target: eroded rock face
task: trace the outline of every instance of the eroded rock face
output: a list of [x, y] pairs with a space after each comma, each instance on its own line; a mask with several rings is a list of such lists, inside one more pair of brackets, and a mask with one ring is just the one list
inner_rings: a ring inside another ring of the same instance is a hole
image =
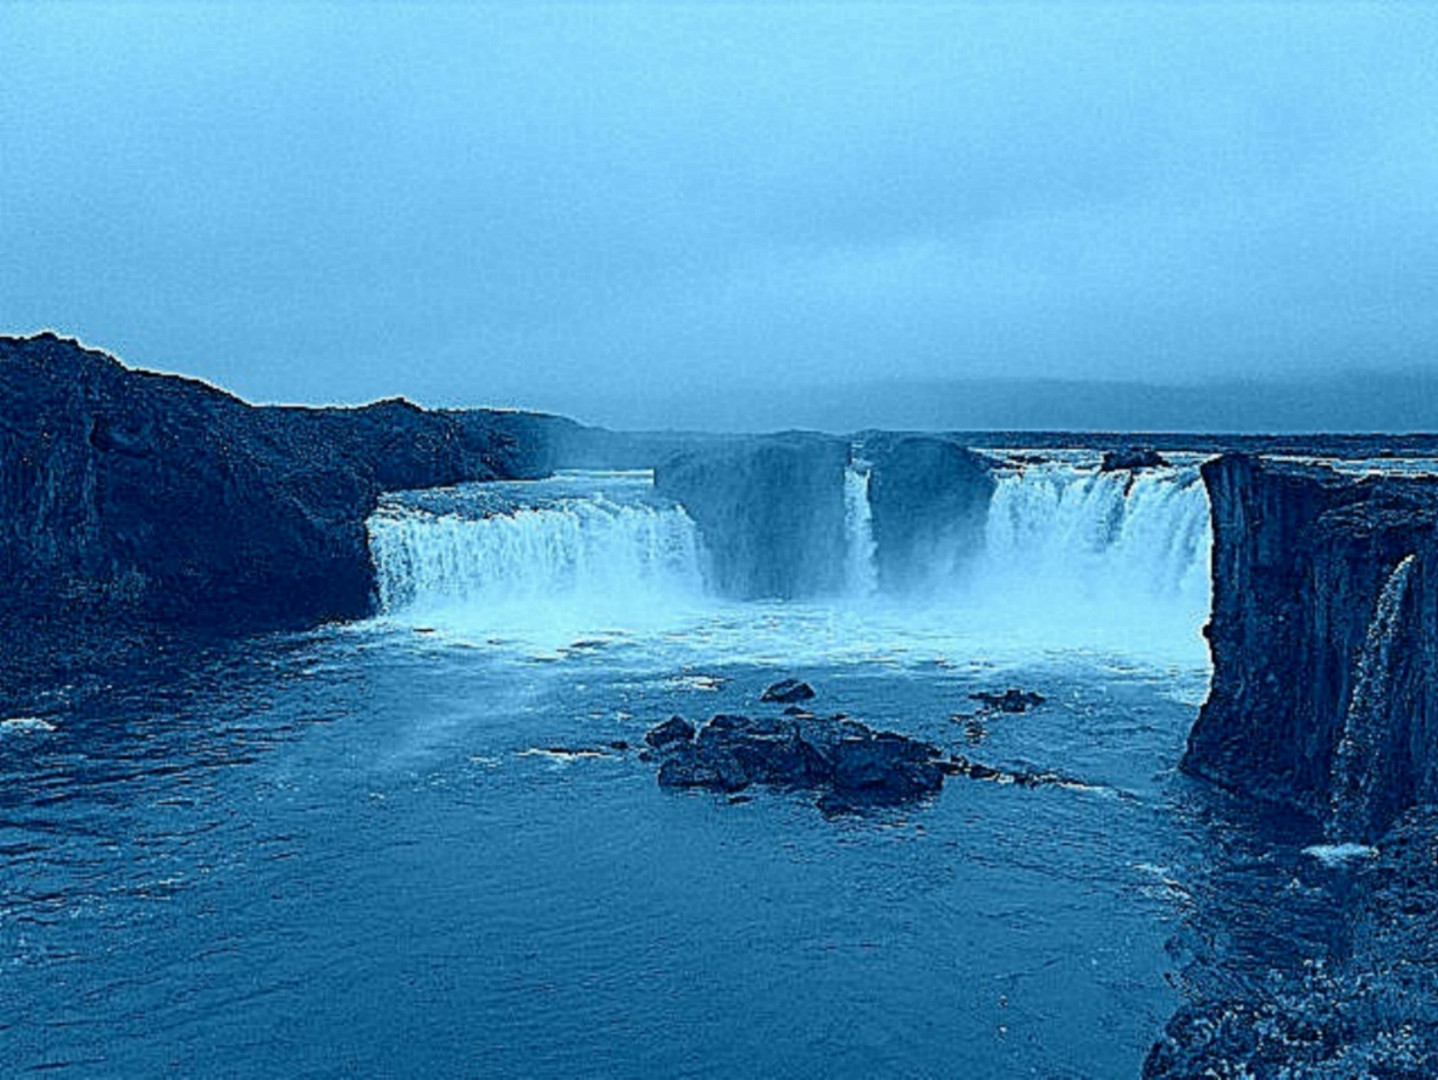
[[715, 585], [722, 594], [740, 599], [809, 597], [835, 591], [842, 587], [846, 538], [844, 488], [849, 444], [834, 437], [804, 433], [789, 433], [716, 443], [679, 453], [663, 461], [655, 471], [655, 490], [680, 502], [701, 530]]
[[30, 339], [0, 338], [0, 577], [8, 584], [0, 598], [0, 623], [70, 623], [87, 617], [224, 628], [296, 627], [369, 613], [375, 584], [363, 525], [381, 490], [506, 477], [522, 471], [535, 452], [525, 442], [523, 420], [488, 427], [483, 414], [439, 415], [397, 399], [355, 409], [256, 407], [200, 381], [130, 370], [114, 359], [48, 333]]
[[[1373, 838], [1406, 806], [1438, 800], [1438, 556], [1435, 546], [1438, 482], [1396, 475], [1356, 477], [1317, 467], [1229, 454], [1203, 466], [1212, 506], [1214, 603], [1208, 635], [1214, 667], [1210, 692], [1191, 733], [1183, 768], [1239, 792], [1301, 808], [1323, 819], [1341, 818], [1351, 840]], [[1397, 609], [1384, 612], [1380, 602], [1400, 565], [1405, 565], [1401, 590], [1389, 589]], [[1363, 806], [1355, 813], [1346, 803], [1345, 789], [1360, 790]], [[1385, 669], [1377, 678], [1368, 668], [1380, 661]]]

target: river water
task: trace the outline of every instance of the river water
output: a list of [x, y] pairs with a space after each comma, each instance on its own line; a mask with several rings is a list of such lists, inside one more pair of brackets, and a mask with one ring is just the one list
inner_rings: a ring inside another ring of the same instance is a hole
[[[1207, 501], [1191, 464], [1129, 482], [1062, 460], [1006, 472], [993, 499], [984, 551], [939, 567], [921, 594], [887, 598], [875, 591], [863, 472], [850, 476], [847, 586], [841, 594], [798, 602], [734, 603], [706, 592], [704, 542], [681, 510], [654, 497], [646, 474], [596, 474], [391, 497], [370, 525], [386, 611], [368, 623], [214, 644], [170, 642], [44, 691], [29, 714], [0, 725], [0, 1070], [82, 1076], [754, 1076], [1133, 1077], [1215, 935], [1248, 963], [1297, 964], [1328, 947], [1314, 921], [1285, 932], [1282, 913], [1330, 895], [1302, 880], [1304, 834], [1259, 837], [1175, 770], [1207, 679]], [[815, 686], [814, 708], [918, 736], [1000, 767], [1057, 771], [1070, 782], [1031, 789], [955, 778], [929, 803], [826, 818], [805, 793], [752, 790], [737, 798], [662, 789], [639, 752], [646, 729], [667, 716], [756, 711], [765, 685], [791, 675]], [[1012, 686], [1039, 691], [1048, 701], [1029, 713], [974, 717], [970, 693]]]

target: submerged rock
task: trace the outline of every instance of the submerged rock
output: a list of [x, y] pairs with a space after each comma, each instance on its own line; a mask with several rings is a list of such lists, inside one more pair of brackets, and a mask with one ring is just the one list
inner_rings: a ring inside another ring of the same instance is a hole
[[[668, 787], [701, 787], [729, 794], [755, 784], [820, 792], [826, 810], [853, 809], [908, 801], [938, 791], [942, 785], [941, 751], [930, 744], [897, 733], [876, 731], [851, 720], [783, 716], [773, 718], [718, 714], [700, 728], [692, 740], [669, 736], [676, 730], [675, 718], [652, 730], [646, 740], [664, 753], [657, 782]], [[663, 728], [659, 743], [652, 740]]]
[[765, 702], [789, 704], [812, 699], [816, 695], [810, 684], [792, 678], [783, 680], [772, 685], [765, 689], [761, 696], [761, 701]]
[[1045, 697], [1035, 692], [1010, 688], [1001, 693], [987, 692], [976, 692], [969, 695], [970, 699], [980, 702], [987, 710], [1008, 713], [1024, 713], [1029, 709], [1041, 705], [1046, 701]]

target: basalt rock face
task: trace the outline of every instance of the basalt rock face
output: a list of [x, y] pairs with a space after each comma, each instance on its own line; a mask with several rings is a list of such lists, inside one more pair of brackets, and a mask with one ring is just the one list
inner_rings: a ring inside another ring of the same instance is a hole
[[1347, 840], [1376, 837], [1406, 806], [1438, 800], [1438, 547], [1438, 482], [1411, 477], [1344, 475], [1329, 469], [1229, 454], [1204, 465], [1214, 531], [1212, 619], [1207, 629], [1214, 669], [1210, 694], [1191, 733], [1183, 768], [1245, 794], [1299, 807], [1326, 821]]
[[680, 502], [699, 527], [710, 559], [714, 583], [724, 595], [742, 599], [807, 597], [837, 590], [842, 585], [846, 542], [844, 486], [849, 454], [847, 442], [833, 437], [804, 433], [787, 433], [719, 443], [679, 453], [665, 460], [655, 471], [655, 490]]
[[496, 427], [476, 413], [463, 417], [431, 413], [398, 399], [354, 409], [256, 407], [199, 381], [131, 370], [110, 357], [49, 334], [26, 339], [0, 338], [0, 574], [0, 626], [69, 625], [88, 618], [221, 628], [301, 626], [368, 613], [375, 585], [363, 525], [381, 490], [504, 477], [529, 469], [535, 452], [519, 421]]
[[869, 486], [876, 569], [881, 588], [898, 591], [919, 586], [937, 568], [951, 568], [982, 549], [989, 506], [996, 483], [983, 457], [945, 438], [912, 435], [874, 448]]

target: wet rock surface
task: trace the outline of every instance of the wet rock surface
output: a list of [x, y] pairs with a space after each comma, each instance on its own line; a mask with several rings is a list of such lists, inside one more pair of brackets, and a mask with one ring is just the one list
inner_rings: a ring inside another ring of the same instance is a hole
[[1438, 1076], [1438, 828], [1438, 811], [1429, 806], [1407, 812], [1379, 842], [1377, 851], [1331, 872], [1343, 876], [1345, 928], [1328, 955], [1307, 959], [1286, 969], [1243, 970], [1241, 976], [1211, 980], [1176, 1012], [1146, 1058], [1142, 1075], [1147, 1080], [1211, 1077], [1271, 1080], [1350, 1080], [1361, 1077], [1408, 1080]]
[[1046, 698], [1036, 692], [1023, 690], [1016, 688], [1010, 688], [1000, 693], [983, 691], [969, 694], [970, 699], [979, 702], [983, 707], [982, 711], [1020, 714], [1044, 704]]
[[881, 588], [901, 591], [923, 587], [935, 562], [967, 558], [982, 550], [989, 505], [996, 485], [988, 460], [951, 440], [935, 436], [909, 436], [875, 440], [868, 492], [872, 516], [875, 568]]
[[694, 726], [682, 717], [677, 715], [651, 729], [645, 736], [645, 742], [651, 747], [658, 749], [678, 743], [688, 743], [694, 739], [696, 732]]
[[843, 584], [845, 540], [845, 474], [850, 448], [845, 440], [818, 434], [792, 432], [719, 441], [679, 452], [661, 461], [655, 470], [655, 491], [681, 503], [700, 529], [711, 557], [714, 582], [722, 594], [739, 599], [808, 597], [834, 591]]
[[720, 713], [701, 726], [693, 739], [671, 738], [677, 729], [673, 719], [653, 729], [645, 741], [662, 731], [657, 749], [663, 754], [657, 782], [667, 787], [699, 787], [730, 794], [756, 784], [817, 792], [821, 809], [831, 812], [900, 803], [938, 792], [943, 782], [942, 752], [934, 745], [896, 733], [875, 730], [850, 719], [800, 716], [756, 717]]
[[807, 683], [791, 678], [773, 684], [766, 688], [761, 695], [761, 702], [772, 703], [793, 704], [798, 702], [811, 700], [815, 695], [813, 688]]
[[1438, 481], [1428, 477], [1345, 475], [1321, 466], [1229, 455], [1203, 465], [1214, 529], [1212, 617], [1205, 631], [1214, 661], [1210, 692], [1190, 733], [1183, 769], [1253, 798], [1300, 808], [1322, 821], [1334, 816], [1350, 833], [1341, 839], [1366, 840], [1380, 834], [1408, 806], [1438, 800], [1438, 640], [1431, 628], [1438, 624]]

